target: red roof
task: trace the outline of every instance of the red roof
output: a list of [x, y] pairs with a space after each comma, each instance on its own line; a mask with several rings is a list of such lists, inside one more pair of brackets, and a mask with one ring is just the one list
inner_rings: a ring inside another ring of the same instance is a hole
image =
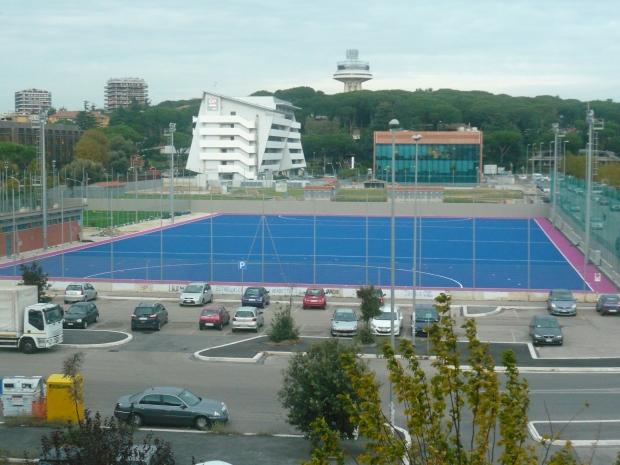
[[97, 186], [104, 187], [106, 188], [113, 187], [121, 187], [125, 186], [125, 183], [121, 182], [114, 181], [111, 181], [107, 182], [100, 182], [93, 185]]

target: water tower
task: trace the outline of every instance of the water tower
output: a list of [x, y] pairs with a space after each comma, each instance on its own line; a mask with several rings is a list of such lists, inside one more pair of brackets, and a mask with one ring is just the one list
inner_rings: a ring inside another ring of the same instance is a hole
[[362, 89], [362, 83], [372, 79], [372, 75], [369, 70], [369, 62], [358, 61], [358, 50], [354, 49], [349, 49], [346, 53], [347, 61], [342, 61], [337, 63], [337, 71], [334, 75], [334, 79], [344, 83], [344, 92], [358, 91]]

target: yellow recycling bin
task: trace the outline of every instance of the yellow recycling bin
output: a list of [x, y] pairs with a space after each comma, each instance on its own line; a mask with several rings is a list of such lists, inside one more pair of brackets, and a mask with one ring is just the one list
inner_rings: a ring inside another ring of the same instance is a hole
[[[71, 393], [75, 388], [71, 379], [61, 374], [52, 374], [47, 379], [47, 420], [69, 420], [76, 424], [79, 419], [83, 419], [84, 408], [83, 401], [79, 401], [76, 409], [76, 404], [72, 398]], [[78, 387], [83, 392], [82, 379], [82, 375], [77, 375], [76, 380]], [[83, 394], [79, 397], [83, 398]]]

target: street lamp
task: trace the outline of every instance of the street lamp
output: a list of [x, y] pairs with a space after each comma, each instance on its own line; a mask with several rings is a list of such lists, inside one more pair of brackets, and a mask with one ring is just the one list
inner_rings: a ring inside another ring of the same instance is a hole
[[415, 318], [416, 306], [417, 278], [416, 274], [417, 268], [417, 209], [418, 165], [418, 145], [423, 136], [415, 134], [412, 138], [415, 144], [414, 179], [414, 204], [413, 209], [414, 223], [413, 246], [413, 285], [412, 289], [413, 299], [413, 320], [412, 337], [413, 345], [415, 345]]
[[570, 141], [566, 140], [563, 143], [563, 177], [565, 180], [566, 172], [566, 144]]
[[[395, 345], [394, 330], [394, 319], [395, 315], [394, 311], [395, 301], [395, 183], [396, 161], [395, 132], [399, 124], [398, 120], [394, 119], [389, 122], [392, 140], [392, 159], [391, 182], [391, 270], [391, 274], [390, 287], [391, 291], [390, 298], [390, 343], [393, 350]], [[390, 382], [390, 421], [392, 430], [394, 426], [394, 407], [392, 387]]]
[[545, 142], [540, 142], [539, 156], [540, 158], [540, 169], [542, 175], [542, 147], [544, 143]]
[[7, 190], [5, 190], [6, 209], [8, 212], [8, 171], [9, 163], [6, 159], [4, 162], [5, 174], [5, 183], [7, 183]]
[[525, 174], [527, 178], [528, 163], [529, 161], [529, 148], [531, 144], [527, 144], [526, 149], [526, 157], [525, 170]]
[[[12, 207], [13, 241], [14, 273], [16, 277], [16, 259], [19, 252], [18, 250], [19, 246], [19, 240], [17, 236], [18, 232], [17, 233], [16, 222], [15, 210], [14, 197], [14, 189], [11, 189], [12, 193]], [[9, 177], [13, 179], [18, 183], [18, 187], [19, 191], [18, 198], [21, 199], [21, 188], [22, 184], [18, 179], [13, 176]], [[8, 190], [7, 195], [8, 197]]]

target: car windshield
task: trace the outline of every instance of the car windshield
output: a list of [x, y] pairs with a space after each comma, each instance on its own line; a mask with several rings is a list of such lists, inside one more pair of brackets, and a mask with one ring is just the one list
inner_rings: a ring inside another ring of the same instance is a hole
[[554, 292], [552, 296], [553, 300], [566, 301], [573, 300], [572, 294], [570, 292], [558, 291]]
[[352, 312], [337, 312], [333, 319], [336, 321], [356, 321], [356, 317], [354, 313]]
[[321, 296], [323, 295], [323, 291], [318, 289], [309, 289], [311, 290], [307, 290], [306, 295], [311, 296]]
[[254, 317], [254, 313], [252, 311], [248, 310], [243, 310], [241, 311], [237, 311], [235, 317], [248, 318], [252, 318]]
[[260, 289], [258, 288], [249, 288], [245, 290], [245, 295], [259, 295], [260, 293]]
[[203, 289], [203, 287], [199, 285], [189, 285], [184, 288], [183, 293], [202, 293]]
[[392, 319], [391, 317], [393, 314], [393, 319], [398, 319], [397, 312], [385, 311], [373, 319], [378, 320], [388, 320]]
[[548, 319], [544, 319], [542, 320], [537, 320], [535, 324], [536, 328], [558, 328], [559, 326], [558, 322], [556, 320]]
[[179, 394], [179, 398], [184, 401], [184, 402], [190, 406], [194, 406], [198, 404], [199, 403], [201, 399], [190, 392], [186, 390], [184, 390]]
[[58, 322], [62, 320], [63, 316], [63, 312], [60, 307], [56, 306], [56, 307], [49, 309], [43, 310], [44, 316], [45, 314], [45, 319], [47, 324], [53, 324]]
[[77, 290], [81, 290], [82, 288], [82, 286], [80, 285], [69, 285], [66, 290], [71, 291]]
[[438, 320], [439, 319], [439, 315], [437, 310], [433, 309], [428, 309], [430, 310], [416, 310], [416, 321]]
[[67, 314], [68, 315], [83, 315], [87, 313], [87, 310], [85, 306], [79, 305], [81, 306], [73, 306], [68, 309]]
[[152, 314], [154, 309], [151, 307], [136, 307], [135, 311], [134, 309], [134, 314], [139, 316], [142, 315], [148, 315]]
[[217, 315], [217, 311], [212, 309], [206, 309], [202, 311], [202, 315], [205, 316], [215, 316]]
[[608, 303], [617, 304], [619, 300], [619, 298], [617, 297], [608, 297], [604, 298], [604, 303]]

